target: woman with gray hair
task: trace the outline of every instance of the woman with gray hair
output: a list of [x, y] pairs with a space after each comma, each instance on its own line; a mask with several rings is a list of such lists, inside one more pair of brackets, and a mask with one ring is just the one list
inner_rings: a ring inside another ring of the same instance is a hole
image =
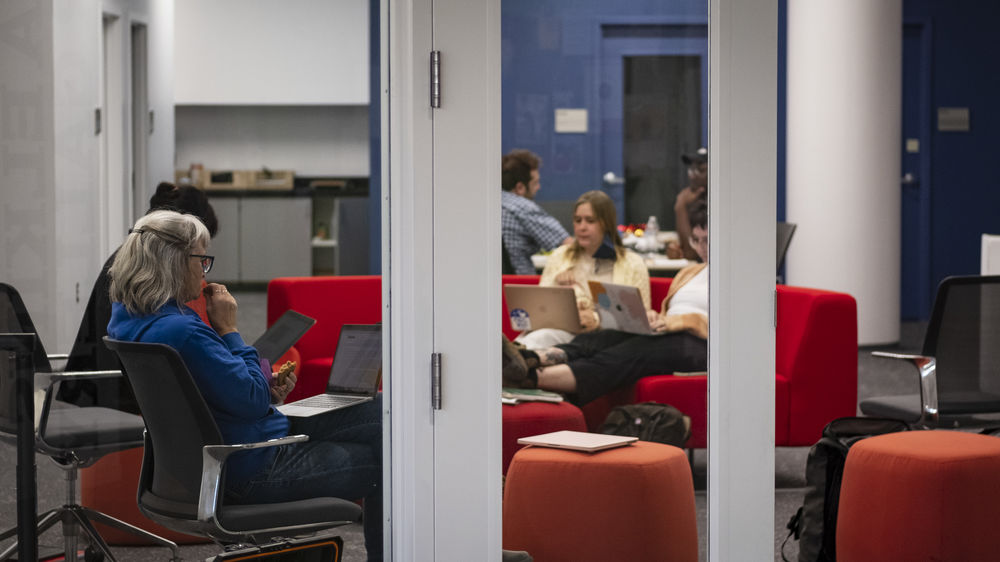
[[227, 464], [226, 501], [255, 503], [298, 500], [321, 496], [364, 499], [365, 540], [369, 560], [381, 560], [382, 540], [381, 395], [371, 402], [309, 418], [288, 419], [271, 405], [282, 402], [295, 385], [294, 373], [280, 387], [269, 374], [262, 371], [257, 351], [244, 342], [237, 329], [237, 302], [222, 284], [210, 283], [204, 289], [209, 326], [183, 303], [200, 294], [202, 280], [214, 263], [214, 256], [206, 255], [210, 234], [199, 218], [170, 211], [155, 211], [139, 219], [120, 249], [110, 270], [112, 314], [107, 333], [114, 339], [167, 344], [177, 350], [190, 371], [227, 444], [263, 441], [297, 433], [309, 434], [308, 442], [238, 453]]

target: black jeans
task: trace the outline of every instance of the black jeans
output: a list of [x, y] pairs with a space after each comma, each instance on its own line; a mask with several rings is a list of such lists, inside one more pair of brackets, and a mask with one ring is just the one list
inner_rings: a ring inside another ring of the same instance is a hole
[[570, 397], [573, 402], [580, 405], [587, 403], [618, 387], [634, 383], [644, 376], [706, 370], [707, 366], [707, 341], [699, 337], [686, 332], [646, 336], [611, 330], [601, 330], [580, 334], [569, 343], [556, 346], [566, 352], [569, 366], [575, 376], [577, 388], [575, 395]]

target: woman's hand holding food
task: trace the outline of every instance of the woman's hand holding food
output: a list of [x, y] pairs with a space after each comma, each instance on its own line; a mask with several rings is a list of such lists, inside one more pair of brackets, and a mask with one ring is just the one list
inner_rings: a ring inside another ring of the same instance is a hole
[[281, 367], [278, 372], [273, 373], [270, 390], [272, 404], [278, 404], [282, 403], [294, 387], [297, 380], [294, 370], [297, 363], [290, 361], [286, 361]]

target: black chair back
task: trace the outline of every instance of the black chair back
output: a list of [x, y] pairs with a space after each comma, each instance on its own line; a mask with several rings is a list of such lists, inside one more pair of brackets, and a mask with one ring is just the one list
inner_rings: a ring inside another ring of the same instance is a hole
[[[0, 333], [37, 333], [29, 314], [17, 290], [5, 283], [0, 283]], [[10, 360], [12, 353], [0, 350], [0, 432], [11, 435], [17, 435], [17, 416], [15, 404], [15, 391], [14, 386], [16, 374]], [[33, 361], [36, 372], [50, 372], [51, 368], [47, 355], [39, 339], [36, 334]]]
[[922, 354], [936, 358], [939, 407], [942, 414], [956, 414], [989, 411], [1000, 411], [1000, 276], [960, 276], [945, 278], [939, 286], [924, 342]]
[[[152, 444], [152, 452], [147, 447], [139, 493], [141, 503], [157, 511], [171, 512], [174, 516], [190, 516], [198, 504], [202, 475], [202, 446], [223, 444], [221, 433], [191, 375], [176, 350], [164, 344], [116, 341], [106, 337], [105, 342], [110, 349], [116, 352], [124, 367], [125, 374], [132, 386], [146, 425], [148, 439]], [[153, 466], [147, 466], [147, 460], [155, 459]]]
[[[17, 290], [9, 284], [0, 283], [0, 333], [37, 333], [29, 314]], [[51, 366], [45, 350], [36, 335], [34, 358], [34, 365], [37, 372], [51, 372]]]

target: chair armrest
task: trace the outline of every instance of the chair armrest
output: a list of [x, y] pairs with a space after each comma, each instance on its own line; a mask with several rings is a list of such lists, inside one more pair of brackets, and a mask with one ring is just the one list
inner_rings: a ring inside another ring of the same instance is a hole
[[237, 452], [279, 446], [308, 441], [309, 437], [303, 434], [293, 435], [261, 442], [226, 445], [204, 445], [203, 450], [202, 478], [200, 487], [198, 509], [198, 520], [202, 522], [211, 522], [215, 520], [220, 491], [223, 464], [229, 456]]
[[936, 382], [936, 361], [934, 357], [912, 354], [903, 354], [887, 352], [872, 352], [873, 356], [878, 357], [908, 361], [916, 367], [919, 376], [921, 405], [920, 417], [917, 423], [925, 427], [928, 423], [937, 424], [939, 417], [938, 396]]
[[112, 378], [124, 376], [121, 370], [98, 370], [97, 371], [47, 372], [35, 372], [33, 388], [34, 395], [35, 413], [34, 426], [36, 435], [41, 435], [41, 420], [47, 417], [49, 407], [51, 400], [51, 390], [56, 383], [66, 380], [82, 380], [102, 378]]

